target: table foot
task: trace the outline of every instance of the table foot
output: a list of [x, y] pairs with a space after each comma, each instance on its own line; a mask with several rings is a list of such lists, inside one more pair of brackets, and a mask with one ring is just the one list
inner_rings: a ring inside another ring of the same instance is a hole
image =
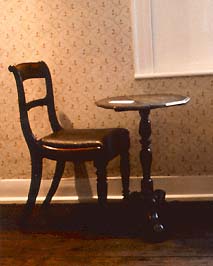
[[137, 202], [137, 207], [139, 208], [143, 206], [144, 208], [145, 217], [144, 225], [143, 223], [144, 228], [142, 229], [144, 233], [142, 233], [144, 237], [145, 238], [150, 241], [155, 242], [163, 241], [165, 239], [167, 231], [165, 226], [162, 222], [160, 218], [159, 211], [159, 207], [161, 207], [165, 202], [165, 191], [161, 190], [156, 190], [152, 192], [151, 191], [146, 193], [140, 192], [132, 192], [129, 197], [129, 201]]

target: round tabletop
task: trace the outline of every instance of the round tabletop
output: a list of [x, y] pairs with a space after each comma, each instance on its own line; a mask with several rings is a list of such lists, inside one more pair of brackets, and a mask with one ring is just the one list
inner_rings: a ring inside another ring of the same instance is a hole
[[143, 94], [139, 95], [131, 95], [112, 97], [105, 98], [98, 101], [96, 102], [96, 106], [108, 109], [113, 109], [116, 111], [130, 111], [146, 109], [152, 109], [173, 106], [186, 104], [190, 99], [189, 97], [179, 95], [171, 94]]

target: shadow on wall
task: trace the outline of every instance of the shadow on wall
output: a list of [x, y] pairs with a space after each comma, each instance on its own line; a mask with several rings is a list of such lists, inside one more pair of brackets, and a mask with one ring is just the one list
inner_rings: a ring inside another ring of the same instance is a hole
[[[82, 202], [85, 197], [92, 198], [93, 194], [89, 180], [88, 170], [87, 172], [86, 164], [83, 162], [75, 162], [77, 163], [73, 163], [74, 167], [74, 176], [76, 192], [77, 196], [78, 196], [79, 202]], [[67, 115], [62, 112], [59, 112], [59, 120], [62, 127], [66, 129], [70, 129], [74, 128], [73, 124], [70, 120]], [[88, 182], [84, 182], [84, 187], [81, 186], [81, 182], [79, 182], [79, 179], [83, 178], [83, 179]], [[68, 164], [68, 170], [69, 172], [69, 168], [72, 167], [70, 162], [65, 163]]]

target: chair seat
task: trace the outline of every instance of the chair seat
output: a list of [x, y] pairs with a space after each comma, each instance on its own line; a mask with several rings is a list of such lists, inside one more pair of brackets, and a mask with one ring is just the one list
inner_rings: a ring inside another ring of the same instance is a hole
[[61, 148], [65, 149], [67, 148], [71, 149], [88, 148], [95, 148], [99, 149], [101, 148], [105, 148], [109, 150], [119, 148], [122, 136], [124, 137], [127, 136], [128, 138], [128, 130], [121, 128], [105, 128], [103, 129], [62, 129], [49, 135], [44, 137], [41, 139], [42, 145], [44, 145], [55, 148]]

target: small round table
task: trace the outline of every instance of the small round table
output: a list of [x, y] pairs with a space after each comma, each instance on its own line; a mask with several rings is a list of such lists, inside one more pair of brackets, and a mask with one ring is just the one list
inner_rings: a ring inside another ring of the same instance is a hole
[[105, 98], [96, 102], [96, 106], [108, 109], [113, 109], [116, 111], [138, 111], [140, 115], [139, 132], [141, 138], [140, 141], [142, 147], [140, 153], [140, 160], [142, 167], [143, 173], [143, 177], [141, 181], [141, 192], [134, 192], [130, 194], [130, 199], [144, 200], [147, 206], [147, 219], [149, 227], [154, 235], [159, 235], [165, 232], [165, 227], [161, 222], [159, 216], [158, 209], [161, 204], [165, 201], [165, 192], [162, 190], [153, 190], [153, 181], [151, 177], [152, 150], [151, 147], [151, 123], [149, 117], [150, 112], [152, 109], [170, 107], [172, 106], [183, 105], [189, 102], [190, 98], [185, 96], [170, 94], [142, 94], [140, 95], [130, 95], [114, 97]]

